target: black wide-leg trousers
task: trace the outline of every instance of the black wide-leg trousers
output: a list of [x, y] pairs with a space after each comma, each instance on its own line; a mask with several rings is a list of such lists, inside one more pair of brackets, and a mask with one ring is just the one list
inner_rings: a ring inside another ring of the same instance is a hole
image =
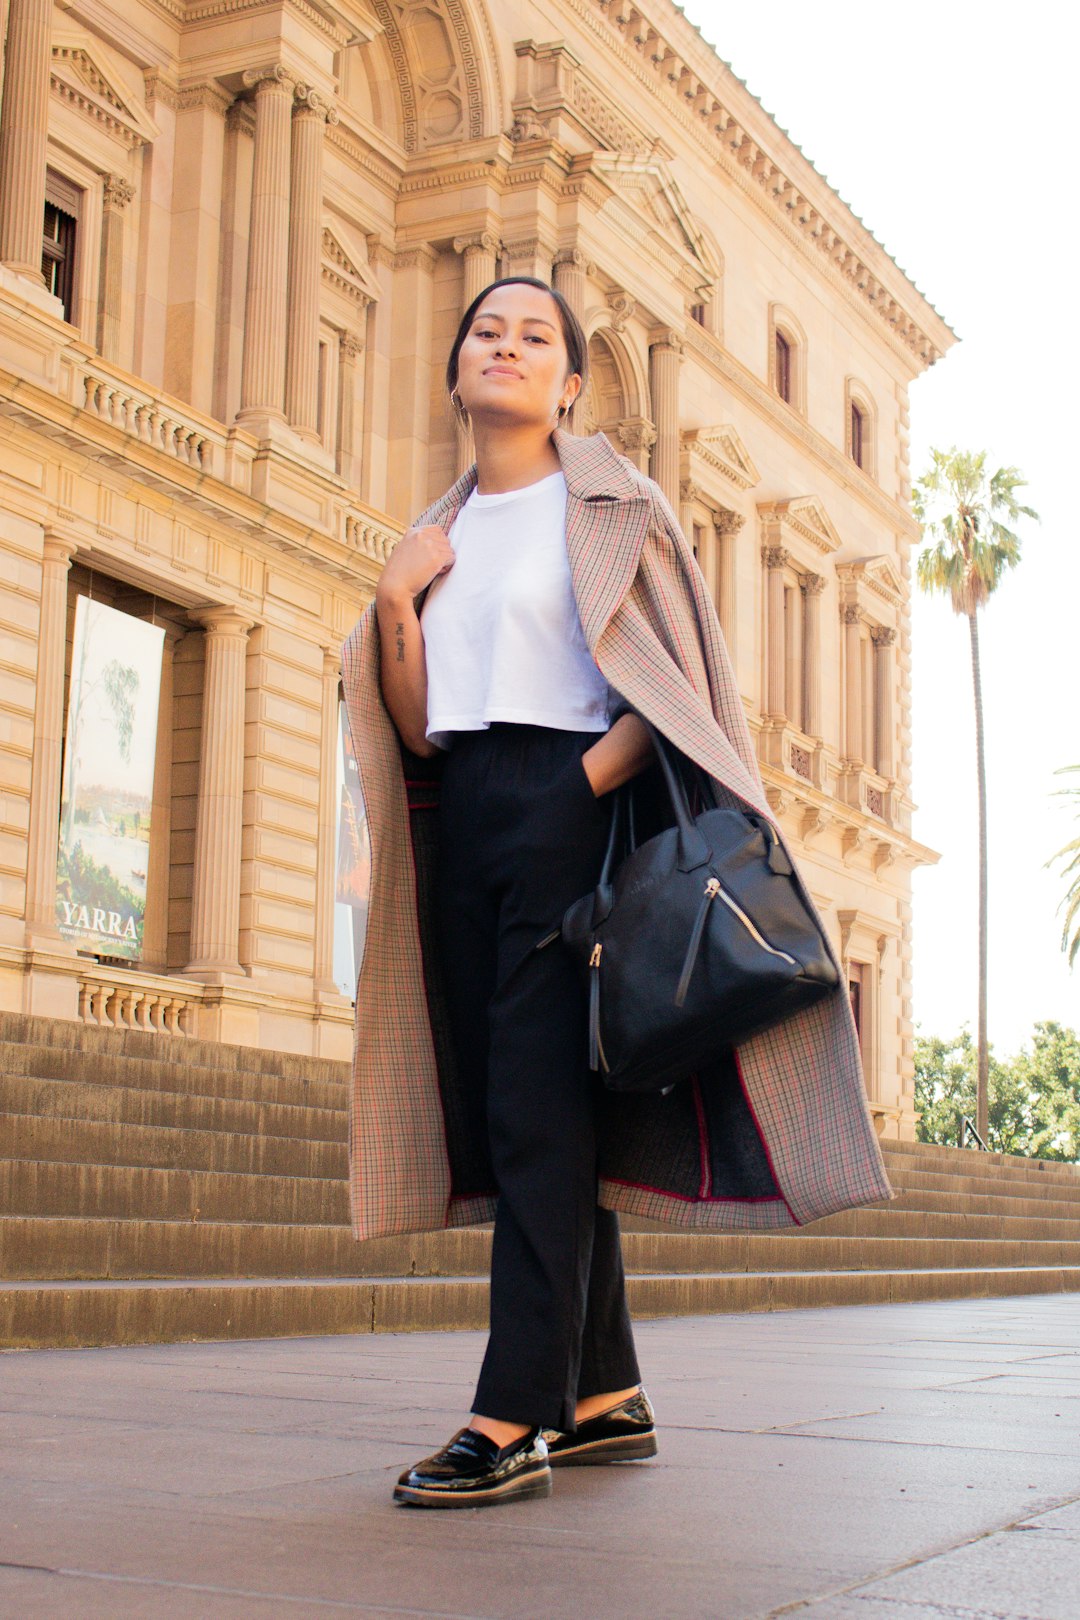
[[[586, 992], [560, 939], [537, 951], [536, 942], [558, 927], [565, 906], [596, 886], [608, 832], [609, 806], [594, 795], [580, 758], [600, 734], [498, 722], [486, 730], [457, 733], [445, 761], [440, 792], [436, 924], [469, 1129], [487, 1140], [498, 1194], [492, 1257], [490, 1335], [472, 1410], [508, 1422], [573, 1429], [577, 1399], [634, 1386], [640, 1379], [626, 1299], [617, 1215], [597, 1207], [596, 1080], [588, 1067]], [[454, 1188], [465, 1195], [489, 1189]]]

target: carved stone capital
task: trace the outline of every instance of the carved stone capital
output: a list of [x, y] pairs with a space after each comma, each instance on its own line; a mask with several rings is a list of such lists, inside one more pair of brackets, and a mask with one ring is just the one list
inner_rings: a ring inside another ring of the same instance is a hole
[[184, 111], [205, 109], [215, 112], [224, 118], [233, 102], [233, 96], [214, 80], [184, 84], [180, 87], [178, 101], [179, 110]]
[[298, 82], [297, 75], [279, 63], [245, 70], [242, 76], [245, 87], [256, 89], [256, 95], [273, 91], [289, 96], [293, 95]]
[[841, 620], [846, 625], [856, 625], [860, 623], [862, 618], [861, 609], [855, 604], [846, 604], [841, 607]]
[[336, 125], [339, 121], [339, 116], [334, 108], [321, 93], [312, 87], [298, 82], [294, 87], [294, 115], [299, 116], [306, 115], [319, 118], [331, 125]]
[[455, 237], [453, 241], [453, 249], [456, 254], [469, 258], [479, 254], [498, 256], [500, 244], [498, 239], [491, 231], [483, 231], [472, 235]]
[[418, 244], [394, 253], [393, 262], [395, 270], [420, 268], [432, 273], [437, 262], [437, 253], [428, 244]]
[[225, 117], [225, 127], [227, 132], [240, 134], [253, 138], [255, 131], [255, 114], [251, 102], [243, 99], [238, 99], [233, 101]]
[[629, 320], [633, 317], [636, 307], [636, 300], [621, 288], [608, 293], [607, 298], [608, 305], [612, 312], [611, 329], [617, 333], [621, 333]]
[[615, 426], [615, 434], [623, 449], [629, 453], [639, 453], [650, 449], [657, 439], [656, 428], [649, 422], [641, 418], [624, 420]]
[[111, 174], [105, 177], [103, 188], [103, 205], [105, 209], [115, 212], [122, 212], [135, 195], [134, 187], [122, 176]]
[[343, 362], [355, 363], [362, 355], [364, 351], [364, 341], [356, 332], [342, 330], [339, 335], [339, 345], [340, 357]]
[[826, 583], [824, 576], [813, 573], [805, 573], [802, 578], [802, 586], [808, 597], [818, 597], [822, 595], [825, 589]]
[[669, 330], [657, 334], [650, 343], [650, 350], [673, 353], [676, 357], [681, 357], [684, 351], [685, 346], [683, 338], [676, 332]]
[[591, 274], [595, 268], [581, 249], [574, 247], [561, 250], [556, 253], [553, 262], [553, 268], [568, 267], [579, 270], [586, 274]]
[[149, 71], [144, 74], [145, 93], [147, 101], [166, 106], [175, 111], [180, 105], [180, 91], [175, 81], [158, 71]]
[[764, 566], [769, 570], [778, 570], [785, 567], [790, 558], [790, 554], [785, 548], [777, 546], [763, 546], [761, 553]]
[[695, 504], [703, 498], [703, 493], [699, 486], [689, 481], [682, 481], [680, 485], [680, 501], [689, 504]]
[[871, 627], [870, 636], [876, 648], [881, 649], [888, 649], [893, 645], [896, 639], [896, 632], [894, 628], [875, 625]]
[[716, 530], [719, 535], [738, 535], [745, 523], [744, 516], [725, 508], [719, 508], [714, 513], [713, 519]]

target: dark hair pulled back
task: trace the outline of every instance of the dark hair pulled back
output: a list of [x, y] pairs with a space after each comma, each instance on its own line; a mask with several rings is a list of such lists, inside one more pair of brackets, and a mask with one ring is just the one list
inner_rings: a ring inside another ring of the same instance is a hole
[[[458, 383], [458, 365], [460, 349], [470, 329], [477, 311], [491, 292], [500, 287], [511, 285], [523, 285], [536, 288], [547, 293], [555, 303], [567, 351], [568, 362], [566, 375], [578, 374], [581, 378], [580, 400], [588, 380], [588, 342], [580, 322], [562, 293], [542, 279], [526, 276], [510, 276], [492, 282], [477, 295], [463, 315], [451, 349], [446, 368], [446, 386], [448, 394], [453, 395]], [[572, 404], [565, 420], [572, 419], [574, 408]]]

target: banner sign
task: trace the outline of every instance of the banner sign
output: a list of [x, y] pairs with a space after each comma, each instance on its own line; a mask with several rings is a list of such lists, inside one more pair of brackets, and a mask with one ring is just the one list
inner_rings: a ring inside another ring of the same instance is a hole
[[345, 707], [340, 704], [337, 785], [337, 852], [334, 917], [334, 980], [341, 993], [354, 999], [366, 928], [370, 877], [370, 844], [367, 820]]
[[56, 919], [60, 933], [86, 951], [138, 961], [142, 950], [164, 629], [80, 595], [76, 605], [65, 750], [57, 878]]

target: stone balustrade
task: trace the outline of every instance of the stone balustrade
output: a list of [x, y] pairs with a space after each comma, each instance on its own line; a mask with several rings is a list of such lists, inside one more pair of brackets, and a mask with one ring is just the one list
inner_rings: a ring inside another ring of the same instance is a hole
[[399, 531], [392, 528], [378, 515], [369, 509], [353, 505], [346, 509], [344, 517], [344, 542], [349, 548], [378, 563], [385, 563], [401, 535]]
[[215, 430], [178, 402], [137, 386], [128, 377], [95, 360], [79, 365], [73, 383], [74, 403], [100, 420], [108, 422], [140, 442], [154, 448], [199, 471], [218, 477], [224, 477], [226, 437], [221, 430]]
[[196, 1035], [198, 992], [185, 985], [181, 990], [173, 979], [140, 973], [110, 972], [107, 968], [88, 965], [79, 971], [78, 1017], [81, 1022], [90, 1026], [123, 1030], [136, 1030], [182, 1037]]

